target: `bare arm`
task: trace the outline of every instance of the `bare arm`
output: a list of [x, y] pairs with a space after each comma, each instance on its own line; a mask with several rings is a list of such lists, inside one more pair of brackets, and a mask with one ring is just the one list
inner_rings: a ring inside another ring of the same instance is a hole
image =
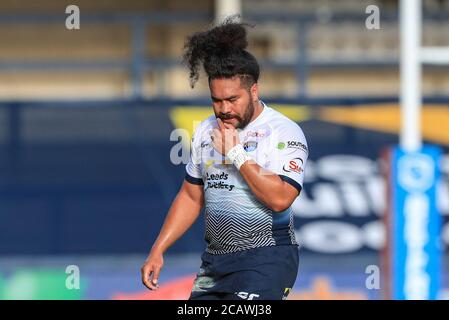
[[253, 161], [247, 161], [240, 167], [240, 173], [248, 185], [255, 196], [263, 203], [272, 210], [277, 212], [285, 210], [290, 207], [293, 202], [299, 194], [298, 190], [290, 184], [282, 180], [278, 175], [266, 170]]
[[[151, 251], [142, 268], [142, 283], [151, 290], [156, 290], [160, 271], [163, 265], [163, 255], [167, 249], [185, 233], [192, 225], [198, 217], [204, 202], [204, 193], [202, 185], [197, 185], [184, 181], [182, 186], [171, 206], [165, 220], [158, 237], [152, 247]], [[153, 279], [150, 281], [150, 276]]]

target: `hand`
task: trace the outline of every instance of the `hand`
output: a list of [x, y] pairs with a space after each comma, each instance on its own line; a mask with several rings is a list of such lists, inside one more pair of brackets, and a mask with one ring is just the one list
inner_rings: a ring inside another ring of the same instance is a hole
[[[152, 250], [149, 255], [141, 269], [142, 282], [148, 289], [152, 290], [156, 290], [159, 288], [158, 281], [159, 275], [163, 265], [163, 254]], [[151, 276], [151, 281], [149, 280]]]
[[231, 124], [222, 123], [224, 122], [221, 119], [217, 118], [218, 128], [213, 129], [211, 137], [213, 146], [221, 155], [226, 155], [230, 149], [232, 149], [236, 145], [240, 143], [238, 132]]

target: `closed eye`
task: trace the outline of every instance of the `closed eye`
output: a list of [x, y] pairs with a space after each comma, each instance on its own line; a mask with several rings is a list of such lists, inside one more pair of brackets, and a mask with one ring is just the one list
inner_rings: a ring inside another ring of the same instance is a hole
[[217, 98], [212, 96], [211, 99], [212, 101], [216, 103], [220, 102], [224, 100], [231, 102], [235, 102], [239, 97], [237, 96], [233, 96], [222, 99]]

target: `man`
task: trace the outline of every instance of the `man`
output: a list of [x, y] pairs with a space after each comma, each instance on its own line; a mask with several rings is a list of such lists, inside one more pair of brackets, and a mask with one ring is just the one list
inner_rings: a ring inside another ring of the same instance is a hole
[[214, 115], [203, 121], [195, 131], [192, 143], [190, 162], [186, 166], [185, 180], [169, 211], [160, 233], [142, 269], [142, 281], [150, 290], [155, 290], [163, 263], [163, 254], [195, 222], [204, 204], [206, 225], [205, 238], [208, 246], [202, 256], [202, 264], [195, 280], [190, 299], [285, 299], [294, 284], [298, 269], [298, 245], [295, 238], [291, 205], [301, 191], [308, 152], [306, 140], [300, 126], [263, 103], [259, 98], [259, 67], [255, 58], [245, 50], [247, 45], [245, 25], [229, 19], [222, 24], [206, 32], [197, 33], [188, 39], [184, 58], [189, 68], [192, 87], [198, 78], [198, 69], [201, 64], [208, 76]]

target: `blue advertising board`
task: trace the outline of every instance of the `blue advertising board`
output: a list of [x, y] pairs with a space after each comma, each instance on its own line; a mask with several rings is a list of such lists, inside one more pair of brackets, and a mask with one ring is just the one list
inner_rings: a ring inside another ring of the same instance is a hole
[[391, 177], [392, 189], [392, 214], [390, 227], [391, 237], [390, 252], [393, 271], [392, 299], [422, 300], [437, 299], [440, 280], [440, 263], [441, 259], [440, 236], [441, 219], [436, 204], [436, 188], [439, 178], [439, 163], [441, 152], [437, 146], [425, 145], [422, 149], [416, 152], [407, 152], [400, 148], [394, 148], [392, 156], [392, 173]]

